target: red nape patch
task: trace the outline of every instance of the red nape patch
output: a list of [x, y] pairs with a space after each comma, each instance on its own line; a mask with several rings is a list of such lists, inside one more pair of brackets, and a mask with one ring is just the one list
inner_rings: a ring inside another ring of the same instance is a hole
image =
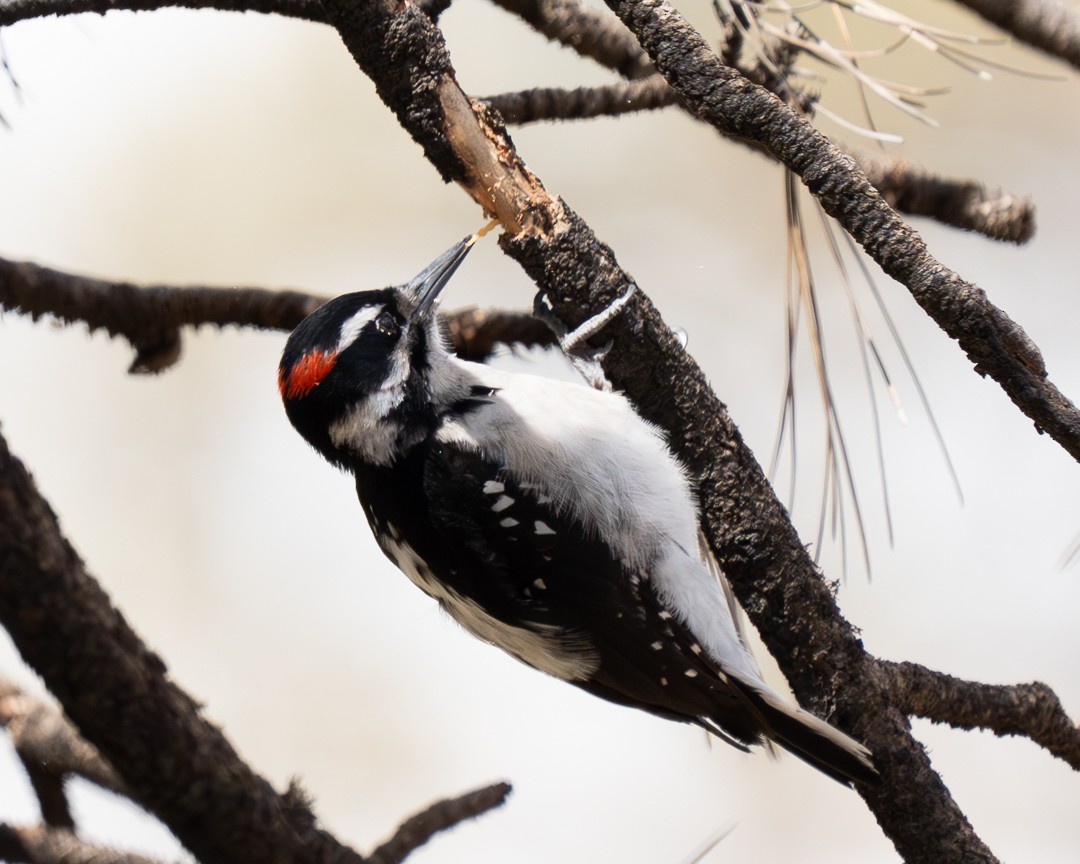
[[279, 390], [283, 399], [296, 399], [307, 395], [322, 381], [335, 365], [337, 354], [316, 349], [302, 357], [287, 373], [283, 369], [279, 373]]

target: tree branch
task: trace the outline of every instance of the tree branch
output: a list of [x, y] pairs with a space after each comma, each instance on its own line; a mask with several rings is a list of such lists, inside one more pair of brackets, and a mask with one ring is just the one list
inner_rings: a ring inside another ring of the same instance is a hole
[[499, 112], [506, 123], [516, 125], [555, 120], [577, 120], [657, 109], [676, 104], [677, 97], [660, 75], [653, 75], [639, 80], [594, 87], [564, 88], [539, 88], [484, 97], [480, 100]]
[[313, 828], [314, 818], [295, 819], [294, 803], [278, 795], [243, 763], [220, 731], [201, 717], [199, 706], [168, 679], [163, 661], [146, 648], [85, 569], [80, 559], [59, 531], [55, 515], [37, 491], [29, 475], [0, 436], [0, 618], [26, 662], [38, 672], [84, 734], [119, 771], [135, 800], [163, 821], [203, 864], [249, 860], [360, 863], [360, 856], [337, 843], [329, 834]]
[[560, 43], [631, 80], [647, 77], [655, 73], [652, 63], [633, 36], [616, 18], [572, 0], [494, 0], [499, 6], [519, 17], [549, 39]]
[[1065, 61], [1080, 70], [1080, 10], [1069, 6], [1060, 0], [955, 0], [960, 4], [972, 10], [988, 21], [1028, 44]]
[[500, 782], [473, 791], [457, 797], [438, 801], [406, 820], [391, 838], [377, 848], [369, 858], [370, 864], [399, 864], [413, 851], [428, 842], [435, 834], [501, 806], [512, 790], [509, 784]]
[[8, 682], [0, 680], [0, 725], [7, 731], [17, 754], [25, 769], [39, 803], [44, 823], [47, 827], [73, 830], [75, 826], [65, 792], [65, 780], [68, 775], [79, 775], [123, 796], [128, 794], [121, 779], [93, 747], [81, 739], [72, 725], [55, 706], [30, 696]]
[[634, 32], [689, 111], [726, 133], [760, 143], [797, 175], [826, 210], [856, 240], [887, 274], [905, 286], [928, 315], [962, 347], [980, 375], [990, 375], [1040, 430], [1049, 433], [1074, 459], [1080, 460], [1080, 411], [1049, 381], [1040, 352], [1021, 327], [988, 300], [984, 292], [941, 264], [930, 254], [919, 235], [892, 210], [853, 161], [774, 95], [748, 81], [718, 59], [702, 38], [666, 0], [606, 0]]
[[908, 662], [896, 663], [879, 660], [882, 669], [889, 677], [889, 686], [894, 698], [909, 714], [962, 729], [987, 729], [1000, 737], [1021, 736], [1028, 738], [1068, 764], [1075, 770], [1080, 771], [1080, 726], [1070, 719], [1054, 691], [1042, 682], [1003, 686], [967, 681]]
[[[67, 324], [85, 323], [91, 331], [103, 330], [113, 337], [124, 337], [137, 352], [129, 371], [134, 373], [161, 372], [179, 360], [183, 326], [232, 326], [289, 331], [329, 298], [299, 291], [277, 291], [255, 288], [219, 288], [199, 286], [143, 286], [86, 277], [28, 263], [0, 259], [0, 307], [30, 315], [34, 321], [48, 314]], [[469, 308], [439, 314], [454, 348], [465, 359], [484, 361], [501, 345], [549, 346], [556, 343], [549, 329], [527, 313]]]
[[853, 151], [852, 156], [887, 203], [898, 211], [912, 215], [929, 217], [948, 225], [980, 233], [992, 239], [1022, 244], [1030, 240], [1035, 233], [1035, 205], [1030, 197], [1019, 198], [999, 189], [989, 189], [977, 181], [945, 178], [928, 171], [925, 167], [901, 158], [890, 158]]
[[180, 328], [186, 325], [225, 325], [241, 323], [264, 329], [290, 330], [327, 299], [292, 291], [271, 291], [260, 289], [179, 288], [163, 286], [140, 287], [126, 282], [114, 282], [71, 274], [25, 262], [12, 262], [0, 258], [0, 306], [29, 314], [34, 320], [47, 313], [66, 323], [85, 322], [92, 331], [103, 329], [111, 336], [124, 336], [137, 352], [130, 371], [138, 373], [159, 372], [173, 364], [180, 356]]

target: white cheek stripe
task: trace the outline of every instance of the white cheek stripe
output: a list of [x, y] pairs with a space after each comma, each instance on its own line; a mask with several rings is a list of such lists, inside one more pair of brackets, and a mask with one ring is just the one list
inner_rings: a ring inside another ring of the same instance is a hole
[[339, 340], [335, 351], [339, 354], [345, 350], [355, 341], [366, 325], [384, 310], [384, 306], [374, 307], [368, 306], [361, 309], [343, 323]]

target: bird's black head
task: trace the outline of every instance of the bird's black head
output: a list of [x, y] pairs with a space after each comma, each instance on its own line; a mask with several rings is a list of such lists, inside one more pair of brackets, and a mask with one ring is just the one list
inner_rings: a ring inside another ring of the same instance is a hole
[[358, 461], [389, 465], [415, 442], [411, 439], [433, 421], [428, 384], [432, 361], [445, 357], [436, 323], [435, 300], [467, 253], [474, 239], [470, 237], [453, 246], [405, 286], [347, 294], [329, 301], [301, 322], [288, 339], [279, 367], [278, 382], [287, 415], [297, 431], [331, 463], [346, 468]]

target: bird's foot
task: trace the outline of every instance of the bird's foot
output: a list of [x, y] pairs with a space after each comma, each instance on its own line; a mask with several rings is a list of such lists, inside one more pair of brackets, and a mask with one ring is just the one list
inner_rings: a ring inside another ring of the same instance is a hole
[[556, 336], [561, 350], [590, 385], [599, 390], [610, 391], [612, 387], [605, 374], [601, 364], [612, 346], [611, 340], [598, 349], [590, 346], [587, 340], [597, 333], [613, 319], [629, 301], [637, 290], [637, 286], [632, 284], [627, 291], [599, 313], [587, 319], [571, 331], [549, 306], [543, 291], [537, 293], [533, 306], [533, 314], [547, 325]]

